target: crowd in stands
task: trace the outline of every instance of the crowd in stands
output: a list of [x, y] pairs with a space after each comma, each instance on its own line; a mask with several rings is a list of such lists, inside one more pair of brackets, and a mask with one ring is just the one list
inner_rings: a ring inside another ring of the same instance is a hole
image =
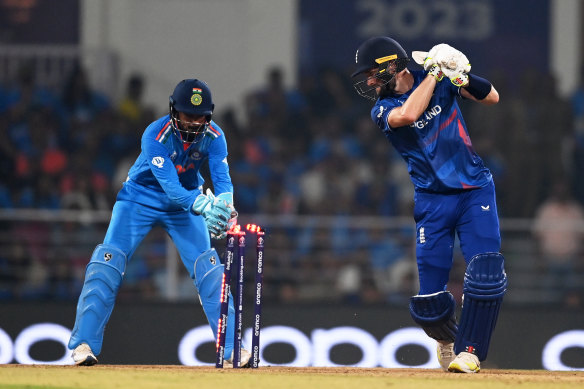
[[[275, 66], [267, 72], [266, 82], [244, 97], [244, 121], [232, 107], [218, 107], [214, 119], [226, 133], [230, 152], [229, 163], [235, 189], [235, 203], [240, 214], [355, 216], [410, 216], [414, 191], [403, 161], [368, 117], [371, 104], [354, 93], [346, 72], [330, 69], [301, 77], [294, 88], [285, 87], [283, 71]], [[167, 108], [164, 100], [157, 109], [143, 105], [142, 96], [147, 80], [136, 74], [127, 81], [127, 89], [121, 101], [114, 101], [93, 89], [83, 68], [77, 66], [60, 90], [50, 90], [36, 84], [32, 70], [24, 67], [14, 85], [0, 85], [0, 130], [4, 137], [0, 145], [0, 209], [32, 209], [110, 210], [131, 163], [140, 152], [140, 136], [147, 125]], [[571, 101], [559, 97], [553, 77], [530, 69], [524, 72], [519, 87], [512, 89], [501, 71], [489, 75], [501, 95], [501, 103], [489, 108], [460, 101], [475, 148], [495, 176], [501, 218], [534, 218], [550, 194], [551, 185], [561, 178], [577, 209], [584, 204], [584, 147], [584, 87], [578, 90]], [[293, 302], [330, 293], [346, 302], [402, 300], [415, 293], [415, 263], [412, 258], [411, 231], [389, 235], [382, 232], [350, 238], [355, 244], [346, 250], [346, 229], [325, 237], [306, 229], [293, 234], [298, 249], [272, 266], [274, 289], [267, 294], [276, 300]], [[90, 252], [32, 253], [37, 235], [13, 244], [11, 250], [0, 254], [0, 299], [29, 298], [76, 300]], [[148, 251], [127, 272], [138, 296], [157, 295], [153, 268], [158, 268]], [[337, 250], [327, 250], [317, 262], [310, 251], [320, 244]], [[71, 227], [70, 234], [82, 235], [92, 226]], [[27, 234], [15, 224], [1, 234]], [[290, 239], [289, 230], [274, 235], [273, 241]], [[67, 225], [58, 231], [36, 231], [40, 234], [67, 234]], [[579, 247], [574, 260], [582, 264], [582, 253]], [[16, 283], [27, 286], [18, 289], [5, 287]], [[60, 282], [41, 282], [52, 277]]]

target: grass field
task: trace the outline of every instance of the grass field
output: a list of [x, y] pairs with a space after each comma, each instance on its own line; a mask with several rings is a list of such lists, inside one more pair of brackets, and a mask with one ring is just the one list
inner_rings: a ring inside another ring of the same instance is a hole
[[218, 370], [213, 367], [101, 365], [90, 367], [37, 365], [0, 365], [0, 388], [56, 388], [137, 388], [141, 389], [158, 388], [219, 388], [242, 389], [246, 388], [267, 389], [292, 388], [296, 389], [331, 388], [338, 389], [349, 388], [353, 389], [372, 388], [444, 388], [453, 387], [498, 389], [519, 387], [523, 389], [544, 388], [575, 388], [584, 384], [584, 372], [562, 372], [515, 370], [484, 370], [477, 374], [458, 374], [446, 373], [439, 370], [365, 368], [310, 368], [264, 367], [257, 369], [228, 369]]

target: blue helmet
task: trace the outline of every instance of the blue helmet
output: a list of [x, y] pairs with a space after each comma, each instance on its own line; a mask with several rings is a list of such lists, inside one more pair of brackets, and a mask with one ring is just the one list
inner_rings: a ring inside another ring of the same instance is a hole
[[[178, 83], [169, 99], [169, 105], [171, 121], [173, 129], [179, 138], [185, 143], [193, 143], [199, 141], [210, 123], [214, 108], [211, 92], [207, 84], [201, 80], [195, 79], [185, 79]], [[205, 123], [201, 124], [193, 124], [190, 122], [182, 122], [178, 117], [178, 112], [205, 117]]]
[[[357, 67], [356, 71], [350, 76], [354, 77], [371, 70], [376, 69], [375, 75], [370, 76], [380, 79], [384, 82], [383, 86], [387, 85], [393, 78], [398, 73], [405, 69], [409, 60], [407, 53], [398, 42], [391, 38], [383, 36], [379, 36], [368, 39], [360, 45], [356, 53], [355, 60]], [[354, 84], [357, 91], [361, 96], [375, 100], [376, 96], [375, 87], [368, 87], [366, 80], [361, 80]]]

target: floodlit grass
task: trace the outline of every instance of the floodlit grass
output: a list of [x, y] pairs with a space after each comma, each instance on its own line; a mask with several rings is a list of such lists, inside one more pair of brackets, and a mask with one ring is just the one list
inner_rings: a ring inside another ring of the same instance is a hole
[[515, 387], [520, 384], [522, 389], [549, 388], [573, 388], [584, 383], [584, 372], [561, 372], [506, 370], [484, 370], [477, 374], [458, 374], [446, 373], [438, 370], [400, 369], [321, 368], [304, 368], [262, 367], [258, 369], [244, 369], [240, 370], [228, 369], [219, 370], [209, 367], [159, 366], [133, 366], [101, 365], [87, 367], [35, 365], [0, 365], [0, 388], [55, 388], [136, 388], [140, 389], [159, 388], [204, 388], [269, 389], [292, 388], [296, 389], [331, 388], [337, 389], [384, 388], [434, 388], [460, 386], [466, 389], [479, 388], [497, 389]]

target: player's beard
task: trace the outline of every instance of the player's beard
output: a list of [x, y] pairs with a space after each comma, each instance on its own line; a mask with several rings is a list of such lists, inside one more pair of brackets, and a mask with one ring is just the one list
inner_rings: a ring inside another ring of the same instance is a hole
[[396, 82], [396, 77], [393, 77], [389, 82], [380, 87], [379, 96], [382, 97], [389, 96], [395, 94]]

